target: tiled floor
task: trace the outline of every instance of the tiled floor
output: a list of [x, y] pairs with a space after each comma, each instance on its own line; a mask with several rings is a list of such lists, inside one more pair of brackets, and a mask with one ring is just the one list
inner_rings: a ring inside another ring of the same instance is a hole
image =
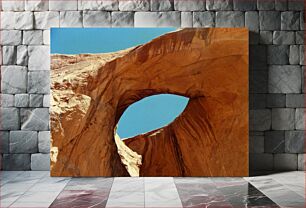
[[56, 208], [81, 208], [94, 207], [98, 208], [103, 207], [111, 208], [124, 207], [134, 208], [139, 207], [147, 207], [154, 208], [165, 207], [169, 208], [190, 207], [204, 208], [205, 207], [270, 207], [285, 207], [300, 208], [305, 207], [305, 172], [291, 172], [244, 178], [183, 178], [161, 177], [131, 178], [66, 178], [50, 177], [48, 172], [35, 172], [11, 171], [1, 173], [1, 207], [17, 207], [22, 208], [26, 207], [37, 208], [49, 207]]

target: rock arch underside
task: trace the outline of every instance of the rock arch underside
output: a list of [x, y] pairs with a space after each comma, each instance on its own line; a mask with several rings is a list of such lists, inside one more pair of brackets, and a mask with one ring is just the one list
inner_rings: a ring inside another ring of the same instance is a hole
[[[205, 28], [201, 29], [181, 29], [161, 36], [145, 44], [117, 52], [104, 54], [52, 55], [51, 72], [51, 176], [202, 176], [248, 176], [248, 30], [244, 28]], [[131, 104], [145, 97], [163, 93], [168, 93], [186, 96], [190, 98], [189, 102], [184, 112], [168, 125], [156, 130], [124, 140], [119, 139], [115, 132], [116, 125], [124, 111]]]

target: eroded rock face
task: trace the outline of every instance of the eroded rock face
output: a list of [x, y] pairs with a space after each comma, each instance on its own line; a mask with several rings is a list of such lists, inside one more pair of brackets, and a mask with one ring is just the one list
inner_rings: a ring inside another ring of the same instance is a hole
[[[239, 29], [213, 28], [215, 29], [185, 29], [163, 35], [146, 44], [137, 47], [114, 53], [95, 55], [52, 55], [52, 70], [51, 127], [52, 131], [51, 150], [51, 175], [56, 176], [129, 176], [132, 169], [137, 175], [137, 165], [140, 176], [240, 176], [248, 174], [248, 31], [244, 29]], [[125, 109], [133, 103], [145, 97], [163, 93], [170, 93], [186, 96], [190, 98], [189, 104], [183, 113], [173, 122], [167, 126], [157, 130], [125, 140], [117, 147], [115, 142], [114, 131], [116, 125]], [[121, 152], [128, 153], [131, 157], [127, 157]]]

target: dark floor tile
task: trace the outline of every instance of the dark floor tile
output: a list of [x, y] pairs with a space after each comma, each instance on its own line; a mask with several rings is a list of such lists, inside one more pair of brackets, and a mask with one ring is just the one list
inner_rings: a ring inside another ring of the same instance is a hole
[[51, 205], [50, 207], [53, 208], [89, 208], [87, 207], [96, 208], [104, 208], [106, 205], [109, 194], [109, 192], [92, 190], [65, 190], [60, 193], [60, 194]]

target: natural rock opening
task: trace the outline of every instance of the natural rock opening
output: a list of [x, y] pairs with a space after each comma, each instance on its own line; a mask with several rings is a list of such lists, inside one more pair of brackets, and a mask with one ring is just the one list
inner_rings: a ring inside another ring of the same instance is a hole
[[187, 97], [171, 94], [160, 94], [146, 97], [132, 104], [125, 110], [120, 118], [118, 123], [114, 131], [114, 137], [118, 150], [121, 160], [128, 172], [132, 176], [139, 176], [140, 167], [142, 163], [142, 156], [138, 154], [125, 145], [123, 139], [131, 139], [138, 136], [151, 132], [156, 131], [169, 125], [176, 119], [180, 116], [185, 109], [189, 100]]
[[189, 98], [182, 96], [171, 94], [159, 94], [157, 95], [149, 96], [142, 99], [134, 103], [127, 108], [123, 113], [118, 122], [117, 127], [117, 133], [122, 139], [134, 137], [138, 135], [143, 134], [164, 127], [168, 125], [176, 119], [185, 109], [189, 100]]

